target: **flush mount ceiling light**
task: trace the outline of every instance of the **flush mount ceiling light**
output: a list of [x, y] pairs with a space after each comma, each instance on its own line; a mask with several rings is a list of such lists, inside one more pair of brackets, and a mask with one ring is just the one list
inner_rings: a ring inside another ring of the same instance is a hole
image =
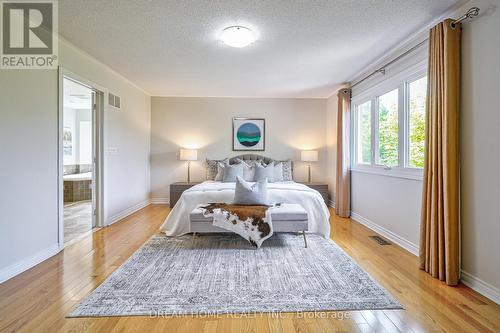
[[252, 43], [256, 40], [255, 36], [252, 30], [246, 27], [242, 26], [231, 26], [224, 29], [221, 34], [220, 39], [226, 44], [233, 47], [241, 48], [247, 46]]

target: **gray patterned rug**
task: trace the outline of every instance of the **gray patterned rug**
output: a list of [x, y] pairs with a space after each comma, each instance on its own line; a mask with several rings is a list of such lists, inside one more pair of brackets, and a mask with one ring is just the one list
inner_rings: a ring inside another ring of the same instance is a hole
[[191, 248], [191, 239], [188, 235], [176, 238], [170, 238], [163, 235], [155, 235], [148, 241], [130, 258], [73, 310], [69, 317], [104, 316], [207, 314], [279, 312], [338, 310], [402, 309], [401, 304], [375, 282], [342, 250], [333, 242], [316, 235], [308, 235], [308, 248], [304, 248], [302, 236], [291, 234], [276, 234], [265, 242], [260, 250], [255, 249], [245, 240], [235, 234], [214, 234], [198, 236], [195, 248]]

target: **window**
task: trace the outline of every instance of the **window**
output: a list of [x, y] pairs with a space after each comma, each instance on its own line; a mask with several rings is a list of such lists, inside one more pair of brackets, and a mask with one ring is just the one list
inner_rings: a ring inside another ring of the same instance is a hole
[[409, 121], [408, 142], [409, 147], [408, 154], [408, 166], [416, 168], [423, 168], [424, 164], [425, 127], [425, 112], [427, 92], [427, 77], [424, 77], [409, 83], [408, 87], [409, 97], [409, 104], [408, 108], [409, 112], [408, 121]]
[[389, 172], [399, 172], [396, 170], [406, 170], [405, 175], [414, 171], [420, 174], [424, 164], [425, 126], [425, 116], [427, 92], [427, 79], [424, 68], [417, 72], [411, 73], [405, 77], [402, 75], [397, 79], [388, 80], [379, 85], [359, 94], [359, 104], [356, 100], [358, 96], [353, 97], [353, 168], [371, 168], [375, 170], [385, 170]]
[[399, 164], [398, 152], [398, 89], [395, 89], [379, 97], [378, 98], [378, 145], [377, 164], [393, 167]]
[[358, 139], [358, 145], [360, 148], [358, 152], [358, 159], [359, 163], [368, 164], [372, 163], [371, 162], [372, 151], [371, 146], [372, 138], [371, 119], [371, 100], [362, 104], [358, 107], [359, 120], [357, 129], [359, 134]]

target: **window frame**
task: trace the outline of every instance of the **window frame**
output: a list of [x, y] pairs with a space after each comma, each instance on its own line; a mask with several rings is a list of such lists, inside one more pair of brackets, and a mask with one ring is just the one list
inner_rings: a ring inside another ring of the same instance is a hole
[[[423, 176], [423, 169], [413, 167], [409, 165], [409, 132], [410, 128], [409, 123], [409, 87], [410, 83], [427, 76], [427, 62], [420, 62], [366, 89], [361, 90], [355, 94], [351, 101], [351, 162], [351, 170], [366, 173], [378, 174], [388, 176], [418, 180], [422, 180]], [[378, 162], [379, 154], [379, 149], [378, 145], [379, 141], [379, 97], [398, 88], [398, 165], [393, 167], [383, 165]], [[371, 100], [371, 164], [358, 162], [358, 128], [359, 124], [358, 107]]]
[[373, 117], [373, 113], [374, 103], [370, 99], [359, 102], [354, 108], [355, 112], [354, 113], [354, 127], [353, 131], [354, 135], [354, 142], [355, 140], [354, 146], [357, 146], [356, 151], [354, 151], [356, 164], [358, 165], [367, 166], [372, 165], [370, 164], [362, 162], [358, 162], [359, 152], [358, 146], [358, 142], [359, 136], [358, 137], [359, 129], [359, 106], [360, 106], [370, 101], [370, 112], [371, 110], [370, 119], [370, 128], [371, 132], [370, 137], [371, 135], [370, 162], [373, 161], [374, 155], [374, 138]]
[[405, 128], [404, 129], [405, 148], [404, 155], [404, 168], [415, 171], [419, 171], [424, 169], [410, 166], [409, 162], [410, 162], [410, 117], [410, 104], [409, 106], [410, 98], [410, 91], [409, 87], [412, 82], [416, 81], [425, 77], [428, 75], [427, 71], [418, 71], [413, 75], [408, 78], [405, 82], [405, 93], [404, 100], [405, 104], [404, 123]]
[[380, 103], [379, 98], [384, 95], [396, 90], [398, 94], [398, 165], [394, 167], [400, 167], [401, 165], [400, 161], [401, 151], [401, 139], [400, 135], [401, 121], [401, 87], [398, 86], [393, 88], [383, 90], [386, 91], [378, 94], [374, 99], [375, 103], [375, 107], [373, 111], [374, 121], [372, 121], [375, 125], [373, 140], [374, 149], [373, 153], [372, 164], [379, 167], [388, 168], [395, 168], [380, 163], [379, 159], [380, 159], [379, 135], [380, 131], [379, 124], [379, 109]]

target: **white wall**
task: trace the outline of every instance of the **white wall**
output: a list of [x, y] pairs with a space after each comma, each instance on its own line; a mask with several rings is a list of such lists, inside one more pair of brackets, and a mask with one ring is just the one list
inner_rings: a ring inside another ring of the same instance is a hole
[[63, 116], [63, 127], [71, 129], [72, 137], [72, 151], [71, 155], [63, 155], [63, 161], [64, 165], [70, 165], [77, 164], [78, 158], [77, 150], [78, 150], [77, 144], [78, 140], [76, 134], [77, 136], [76, 112], [77, 110], [72, 108], [64, 107]]
[[[497, 96], [500, 89], [500, 43], [497, 35], [500, 30], [500, 10], [498, 0], [474, 0], [466, 3], [448, 17], [459, 17], [471, 7], [478, 6], [481, 10], [481, 17], [464, 23], [462, 45], [462, 96], [461, 125], [462, 129], [461, 156], [462, 255], [462, 281], [498, 303], [500, 299], [500, 265], [497, 257], [500, 252], [500, 243], [497, 238], [500, 233], [500, 215], [497, 207], [500, 196], [500, 156], [499, 152], [500, 132], [500, 113], [498, 109]], [[362, 173], [354, 171], [352, 175], [352, 204], [353, 218], [400, 243], [415, 254], [418, 250], [419, 236], [421, 193], [421, 182], [417, 180], [388, 177], [379, 175]], [[397, 55], [426, 36], [426, 31], [392, 53]], [[375, 83], [375, 79], [364, 83], [365, 87]], [[378, 67], [374, 66], [366, 71]]]
[[[91, 57], [69, 43], [62, 41], [59, 46], [60, 60], [60, 66], [95, 83], [121, 97], [122, 109], [116, 109], [106, 106], [104, 119], [105, 127], [105, 134], [104, 141], [106, 153], [104, 164], [105, 202], [104, 219], [106, 223], [113, 222], [131, 208], [145, 203], [149, 198], [150, 171], [149, 160], [151, 108], [151, 97]], [[116, 152], [108, 153], [109, 147], [116, 148]]]
[[461, 163], [462, 229], [462, 269], [476, 279], [464, 276], [466, 282], [486, 294], [496, 295], [496, 301], [500, 303], [500, 261], [498, 257], [500, 250], [500, 214], [499, 210], [500, 194], [500, 110], [498, 106], [498, 96], [500, 89], [500, 40], [498, 34], [500, 30], [500, 3], [496, 0], [484, 0], [480, 1], [471, 1], [462, 7], [462, 12], [473, 5], [481, 8], [481, 17], [464, 25], [462, 44], [462, 101], [461, 124], [462, 128]]
[[417, 180], [399, 178], [353, 171], [351, 183], [352, 199], [352, 218], [364, 224], [378, 232], [390, 238], [414, 254], [418, 254], [419, 232], [421, 204], [421, 194], [422, 182]]
[[[377, 170], [377, 173], [368, 173], [354, 167], [351, 174], [351, 202], [352, 218], [385, 236], [414, 254], [418, 254], [422, 179], [395, 177], [395, 171]], [[427, 45], [424, 45], [401, 61], [387, 68], [385, 75], [376, 75], [357, 86], [352, 91], [353, 101], [364, 92], [386, 82], [392, 78], [421, 63], [427, 59]], [[393, 53], [400, 54], [402, 50], [398, 50]]]
[[186, 162], [179, 161], [178, 152], [180, 147], [199, 149], [198, 161], [192, 164], [192, 181], [205, 180], [205, 171], [201, 163], [206, 158], [219, 159], [246, 153], [232, 151], [232, 118], [238, 116], [266, 118], [266, 151], [254, 153], [278, 159], [294, 159], [294, 177], [296, 181], [307, 181], [306, 165], [300, 162], [300, 149], [320, 149], [319, 162], [313, 164], [312, 169], [313, 181], [326, 181], [326, 99], [262, 99], [232, 98], [196, 98], [152, 97], [151, 167], [151, 186], [153, 198], [165, 200], [169, 197], [169, 183], [186, 180]]
[[79, 133], [78, 142], [79, 148], [78, 146], [79, 154], [79, 164], [92, 164], [92, 139], [93, 141], [92, 132], [92, 124], [91, 120], [79, 120]]
[[44, 70], [0, 70], [0, 201], [0, 282], [26, 268], [32, 263], [44, 259], [57, 251], [57, 215], [57, 130], [57, 72]]
[[[56, 70], [0, 70], [0, 184], [0, 212], [0, 282], [11, 277], [54, 254], [58, 251], [57, 171], [58, 135], [58, 75]], [[148, 200], [149, 182], [150, 97], [98, 62], [69, 44], [61, 41], [59, 48], [60, 65], [71, 71], [108, 89], [121, 96], [123, 106], [120, 111], [105, 109], [105, 145], [118, 147], [118, 154], [105, 157], [105, 200], [106, 204], [105, 219], [109, 221]]]
[[66, 107], [64, 107], [63, 126], [71, 129], [72, 135], [72, 155], [63, 155], [64, 165], [81, 164], [92, 164], [92, 138], [91, 115], [91, 109], [77, 109]]

